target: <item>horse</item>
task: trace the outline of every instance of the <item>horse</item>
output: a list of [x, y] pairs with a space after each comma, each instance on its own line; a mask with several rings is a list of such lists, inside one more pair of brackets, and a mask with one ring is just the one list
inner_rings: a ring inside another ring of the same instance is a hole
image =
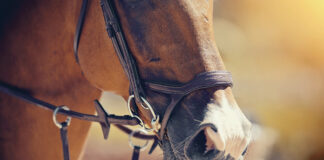
[[[78, 64], [73, 54], [73, 39], [81, 5], [81, 0], [67, 1], [49, 0], [45, 1], [37, 0], [17, 0], [4, 3], [6, 9], [2, 10], [0, 33], [0, 50], [1, 54], [0, 65], [0, 80], [23, 90], [35, 97], [56, 105], [68, 105], [70, 109], [84, 113], [95, 113], [92, 100], [100, 98], [102, 92], [107, 91], [115, 93], [127, 100], [130, 95], [130, 83], [116, 54], [112, 42], [107, 35], [104, 19], [99, 0], [89, 1], [78, 49]], [[213, 71], [226, 70], [214, 39], [212, 20], [213, 0], [200, 1], [170, 0], [159, 1], [155, 0], [144, 1], [138, 0], [113, 0], [128, 48], [134, 58], [140, 79], [146, 82], [155, 82], [161, 84], [172, 84], [176, 86], [188, 83], [201, 73]], [[249, 143], [252, 125], [239, 108], [232, 93], [231, 86], [216, 86], [192, 91], [181, 98], [174, 108], [165, 126], [165, 132], [159, 140], [159, 145], [163, 151], [164, 159], [238, 159], [242, 157]], [[21, 101], [0, 92], [0, 116], [1, 120], [0, 133], [0, 159], [61, 159], [62, 152], [59, 134], [51, 119], [52, 113], [35, 107], [31, 104]], [[69, 131], [69, 138], [71, 159], [78, 159], [81, 153], [90, 124], [73, 118]], [[154, 110], [161, 118], [171, 100], [169, 95], [144, 87], [147, 102], [152, 105]], [[138, 117], [146, 124], [150, 124], [152, 117], [145, 108], [138, 107]], [[156, 135], [162, 131], [155, 131]]]

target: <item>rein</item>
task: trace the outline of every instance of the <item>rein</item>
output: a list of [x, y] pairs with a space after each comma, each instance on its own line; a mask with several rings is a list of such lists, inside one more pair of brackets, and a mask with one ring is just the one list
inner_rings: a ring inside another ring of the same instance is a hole
[[[110, 128], [110, 124], [114, 124], [118, 128], [129, 135], [130, 144], [134, 150], [132, 158], [134, 160], [138, 159], [140, 151], [146, 147], [147, 143], [143, 146], [134, 145], [132, 142], [133, 137], [149, 140], [154, 139], [154, 142], [149, 152], [152, 153], [154, 149], [158, 144], [162, 144], [162, 140], [165, 135], [166, 126], [173, 110], [182, 99], [187, 95], [197, 90], [213, 87], [232, 87], [232, 78], [230, 72], [224, 71], [216, 71], [204, 72], [196, 75], [193, 80], [180, 86], [171, 85], [165, 85], [154, 83], [146, 82], [141, 79], [137, 68], [135, 60], [128, 47], [121, 28], [112, 0], [101, 0], [100, 3], [102, 9], [108, 35], [112, 41], [115, 51], [119, 58], [119, 60], [130, 83], [128, 105], [130, 115], [118, 116], [112, 114], [108, 114], [101, 105], [98, 100], [94, 100], [97, 115], [91, 115], [77, 112], [70, 110], [65, 106], [57, 106], [38, 99], [8, 84], [0, 82], [0, 91], [26, 101], [44, 109], [53, 111], [53, 121], [60, 129], [63, 151], [64, 160], [69, 160], [69, 153], [67, 135], [67, 128], [70, 123], [71, 117], [87, 121], [100, 123], [103, 133], [105, 139], [107, 140]], [[171, 97], [171, 101], [164, 112], [165, 113], [156, 113], [154, 108], [146, 99], [145, 88], [160, 93], [166, 94]], [[79, 42], [86, 13], [88, 0], [83, 0], [74, 38], [74, 53], [77, 64], [79, 63], [78, 50]], [[139, 117], [137, 111], [139, 106], [150, 111], [152, 118], [150, 124], [145, 124], [143, 120]], [[57, 122], [56, 118], [56, 114], [61, 114], [69, 117], [63, 122]], [[128, 125], [133, 126], [138, 125], [142, 126], [140, 130], [132, 130], [122, 125]], [[156, 135], [147, 135], [148, 132], [154, 132]]]

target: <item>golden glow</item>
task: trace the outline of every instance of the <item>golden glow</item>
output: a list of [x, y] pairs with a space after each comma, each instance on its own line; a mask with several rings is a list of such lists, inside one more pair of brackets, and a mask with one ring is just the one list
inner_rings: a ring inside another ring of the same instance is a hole
[[315, 159], [314, 156], [320, 156], [316, 159], [324, 159], [324, 138], [323, 134], [324, 112], [324, 104], [323, 100], [324, 90], [324, 1], [320, 0], [299, 0], [295, 1], [287, 0], [274, 0], [276, 1], [264, 0], [260, 1], [256, 0], [233, 0], [231, 1], [215, 1], [215, 37], [224, 59], [227, 68], [233, 73], [235, 82], [234, 93], [240, 106], [253, 113], [254, 117], [264, 126], [272, 128], [278, 133], [277, 150], [276, 157], [279, 152], [284, 159], [291, 159], [298, 160]]

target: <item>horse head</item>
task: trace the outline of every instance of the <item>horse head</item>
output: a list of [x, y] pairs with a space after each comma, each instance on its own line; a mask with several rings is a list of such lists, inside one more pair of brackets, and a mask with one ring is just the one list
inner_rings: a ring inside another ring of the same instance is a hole
[[[203, 1], [199, 0], [192, 1], [178, 0], [151, 1], [133, 0], [116, 0], [115, 3], [122, 30], [124, 34], [129, 48], [136, 62], [140, 78], [144, 82], [151, 82], [163, 84], [183, 85], [195, 78], [200, 73], [223, 70], [225, 69], [214, 39], [212, 14], [213, 10], [213, 0], [207, 0]], [[238, 106], [233, 96], [230, 86], [217, 86], [193, 91], [179, 100], [168, 120], [164, 133], [160, 138], [160, 146], [163, 150], [165, 159], [220, 159], [228, 157], [239, 159], [249, 143], [250, 137], [251, 124], [244, 115]], [[113, 51], [113, 47], [107, 35], [102, 18], [102, 14], [97, 2], [90, 2], [89, 13], [84, 28], [84, 32], [80, 42], [79, 57], [81, 67], [84, 74], [91, 83], [103, 90], [112, 91], [123, 96], [126, 100], [128, 96], [128, 81], [118, 60]], [[147, 87], [143, 83], [147, 101], [152, 105], [154, 111], [161, 117], [165, 114], [166, 108], [172, 99], [169, 95], [157, 92]], [[146, 124], [150, 124], [152, 116], [147, 110], [139, 107], [139, 116]]]

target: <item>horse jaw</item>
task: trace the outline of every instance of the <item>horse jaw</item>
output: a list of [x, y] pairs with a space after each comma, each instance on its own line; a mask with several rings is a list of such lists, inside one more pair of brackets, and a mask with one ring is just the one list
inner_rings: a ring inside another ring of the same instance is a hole
[[239, 159], [249, 143], [251, 138], [251, 131], [252, 125], [249, 121], [244, 115], [235, 102], [229, 102], [225, 95], [225, 92], [222, 92], [220, 97], [218, 98], [217, 103], [209, 103], [207, 106], [207, 111], [203, 121], [200, 125], [209, 124], [213, 125], [217, 128], [217, 132], [210, 127], [207, 127], [204, 131], [207, 139], [206, 143], [207, 149], [216, 149], [225, 153], [225, 156], [229, 155], [235, 159]]

